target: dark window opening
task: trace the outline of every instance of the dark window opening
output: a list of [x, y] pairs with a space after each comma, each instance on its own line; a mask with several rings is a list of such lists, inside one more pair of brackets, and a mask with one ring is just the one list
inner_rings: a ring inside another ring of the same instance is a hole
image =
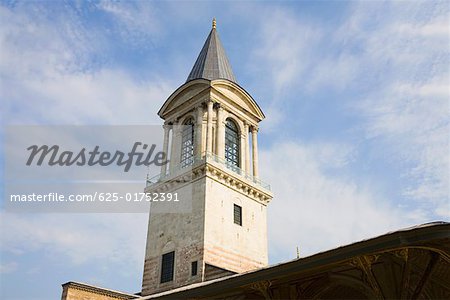
[[194, 123], [192, 118], [189, 118], [183, 125], [182, 133], [181, 156], [181, 167], [183, 168], [192, 165], [194, 161]]
[[192, 262], [191, 267], [191, 276], [195, 276], [197, 275], [198, 263], [199, 262], [196, 261]]
[[162, 256], [161, 274], [161, 278], [160, 282], [162, 283], [169, 282], [173, 280], [174, 270], [174, 251], [167, 253]]
[[239, 225], [242, 226], [242, 207], [238, 205], [234, 204], [234, 223]]
[[227, 118], [225, 130], [225, 159], [228, 167], [233, 170], [236, 167], [240, 167], [240, 140], [238, 128], [235, 122]]

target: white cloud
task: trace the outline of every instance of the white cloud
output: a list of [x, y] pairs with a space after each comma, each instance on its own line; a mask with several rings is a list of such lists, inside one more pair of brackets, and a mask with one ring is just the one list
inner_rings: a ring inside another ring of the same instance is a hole
[[405, 84], [394, 84], [388, 87], [375, 97], [367, 99], [362, 105], [361, 109], [368, 118], [366, 131], [369, 137], [378, 139], [381, 143], [389, 145], [386, 151], [396, 155], [392, 158], [401, 159], [403, 164], [410, 164], [403, 174], [409, 181], [403, 192], [406, 197], [410, 197], [420, 201], [430, 213], [442, 218], [450, 217], [449, 199], [450, 195], [450, 180], [449, 176], [450, 160], [449, 154], [450, 144], [450, 123], [448, 119], [450, 93], [445, 91], [446, 87], [441, 85], [443, 78], [431, 78], [429, 82], [417, 85]]
[[80, 73], [56, 75], [51, 78], [42, 77], [38, 79], [26, 78], [20, 83], [10, 82], [11, 89], [4, 92], [6, 103], [5, 107], [8, 114], [6, 121], [14, 123], [21, 123], [44, 122], [70, 124], [156, 124], [160, 122], [154, 113], [170, 93], [171, 85], [165, 81], [143, 83], [135, 82], [128, 74], [118, 71], [105, 69], [92, 73]]
[[4, 102], [4, 120], [8, 123], [24, 123], [103, 124], [126, 124], [161, 123], [154, 113], [174, 88], [172, 83], [157, 76], [148, 81], [138, 81], [122, 70], [92, 65], [91, 56], [101, 51], [103, 46], [92, 33], [81, 26], [74, 19], [62, 20], [49, 20], [23, 9], [13, 12], [6, 8], [0, 7], [2, 23], [0, 34], [2, 49], [0, 56], [2, 95]]
[[[399, 171], [398, 175], [405, 183], [398, 187], [399, 192], [390, 201], [400, 202], [407, 199], [410, 204], [409, 210], [423, 216], [421, 220], [433, 218], [450, 218], [449, 139], [450, 127], [448, 119], [450, 93], [449, 84], [449, 68], [450, 10], [446, 2], [361, 2], [350, 5], [347, 18], [336, 28], [321, 28], [312, 30], [312, 22], [303, 24], [288, 12], [277, 9], [270, 17], [264, 16], [265, 25], [261, 28], [262, 43], [257, 45], [258, 59], [268, 64], [262, 66], [274, 77], [274, 95], [283, 88], [286, 95], [292, 96], [291, 92], [307, 91], [314, 100], [314, 93], [323, 93], [327, 91], [332, 99], [337, 89], [341, 99], [334, 99], [350, 116], [361, 120], [350, 131], [356, 134], [354, 138], [362, 140], [366, 139], [379, 146], [382, 151], [371, 155], [380, 155], [371, 159], [381, 159], [381, 163], [395, 165]], [[278, 112], [269, 129], [276, 130], [277, 123], [285, 117], [278, 109], [280, 104], [276, 99], [269, 110]], [[286, 103], [282, 104], [301, 110], [301, 103]], [[311, 49], [321, 49], [322, 45], [327, 51], [312, 53]], [[380, 183], [386, 179], [380, 178]]]
[[280, 9], [276, 9], [261, 17], [260, 38], [255, 48], [256, 60], [265, 64], [262, 67], [266, 68], [272, 78], [271, 84], [274, 89], [274, 101], [282, 101], [283, 92], [293, 85], [298, 84], [299, 78], [304, 78], [306, 72], [310, 66], [309, 57], [313, 57], [314, 46], [322, 36], [321, 30], [306, 22], [302, 22], [288, 11]]
[[351, 54], [344, 53], [331, 57], [325, 57], [318, 62], [311, 71], [311, 75], [305, 81], [305, 88], [311, 94], [321, 89], [330, 87], [334, 89], [341, 90], [349, 87], [355, 79], [361, 66], [358, 58]]
[[[95, 31], [84, 27], [69, 8], [49, 17], [45, 7], [32, 4], [22, 6], [19, 4], [13, 8], [0, 6], [0, 64], [2, 111], [2, 124], [138, 124], [161, 123], [155, 113], [164, 100], [174, 89], [171, 82], [155, 76], [152, 81], [139, 81], [126, 71], [92, 63], [92, 57], [101, 53], [104, 48], [102, 36], [97, 36]], [[140, 275], [144, 256], [147, 214], [99, 214], [74, 215], [44, 214], [12, 214], [0, 211], [1, 230], [0, 234], [1, 250], [19, 258], [23, 255], [30, 255], [34, 252], [46, 254], [45, 260], [65, 261], [70, 265], [90, 264], [97, 267], [102, 266], [107, 269], [120, 267]], [[10, 272], [15, 270], [11, 263], [1, 267]]]
[[[268, 225], [271, 256], [278, 261], [282, 261], [295, 258], [295, 253], [296, 246], [300, 246], [301, 255], [304, 256], [378, 235], [408, 225], [417, 223], [418, 218], [417, 214], [402, 211], [388, 202], [368, 183], [360, 183], [345, 176], [336, 176], [336, 173], [345, 173], [345, 168], [352, 159], [352, 147], [335, 144], [318, 145], [312, 144], [307, 145], [292, 143], [281, 143], [275, 147], [261, 152], [260, 158], [263, 179], [271, 183], [273, 189], [274, 197], [268, 208], [269, 221]], [[335, 174], [331, 174], [329, 170], [333, 170]]]
[[16, 269], [17, 271], [18, 264], [15, 262], [10, 262], [4, 263], [3, 261], [0, 265], [0, 274], [3, 273], [10, 273], [15, 271]]
[[1, 44], [0, 61], [2, 84], [7, 86], [6, 79], [13, 79], [25, 81], [32, 79], [37, 81], [43, 76], [50, 78], [68, 72], [73, 72], [84, 70], [90, 62], [89, 57], [97, 46], [99, 47], [98, 38], [94, 37], [90, 31], [77, 24], [76, 19], [70, 13], [54, 16], [49, 21], [48, 13], [43, 7], [31, 5], [18, 6], [14, 11], [6, 7], [0, 6], [0, 40]]
[[[399, 188], [406, 199], [414, 200], [413, 204], [428, 212], [428, 217], [450, 218], [450, 181], [449, 177], [450, 161], [450, 123], [448, 119], [450, 93], [449, 84], [449, 52], [450, 30], [448, 26], [450, 10], [446, 4], [436, 2], [429, 5], [422, 3], [411, 3], [405, 11], [395, 4], [389, 5], [392, 13], [376, 24], [371, 32], [361, 35], [361, 28], [367, 27], [367, 20], [360, 17], [369, 13], [366, 6], [358, 6], [351, 18], [343, 27], [347, 29], [344, 33], [349, 37], [356, 36], [362, 51], [359, 64], [369, 69], [364, 78], [371, 78], [376, 84], [363, 97], [353, 104], [364, 118], [364, 130], [367, 138], [372, 139], [384, 147], [384, 152], [389, 154], [391, 162], [401, 166], [402, 174], [407, 183]], [[363, 74], [363, 69], [357, 69], [357, 74]], [[386, 8], [381, 4], [377, 9]]]
[[[64, 261], [70, 265], [93, 264], [108, 269], [126, 267], [131, 272], [137, 273], [141, 271], [145, 248], [145, 240], [148, 216], [147, 214], [39, 214], [32, 215], [28, 214], [17, 214], [0, 212], [2, 229], [0, 233], [1, 249], [19, 257], [25, 253], [30, 253], [34, 252], [45, 253], [44, 259], [54, 260], [56, 262]], [[5, 270], [14, 271], [10, 264]]]
[[115, 18], [117, 22], [112, 23], [117, 25], [116, 29], [119, 33], [122, 39], [136, 46], [141, 47], [153, 42], [160, 35], [164, 28], [161, 23], [158, 17], [158, 12], [151, 2], [118, 2], [102, 1], [96, 6], [100, 9], [108, 13]]

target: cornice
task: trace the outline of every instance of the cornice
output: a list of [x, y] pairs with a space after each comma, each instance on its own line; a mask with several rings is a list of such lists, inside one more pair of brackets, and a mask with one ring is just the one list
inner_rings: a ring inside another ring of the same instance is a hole
[[183, 187], [183, 186], [194, 182], [202, 178], [206, 177], [224, 185], [229, 188], [242, 194], [264, 205], [268, 205], [273, 197], [272, 193], [255, 183], [243, 177], [236, 173], [210, 161], [206, 160], [190, 169], [171, 177], [171, 176], [159, 182], [147, 187], [145, 191], [149, 193], [158, 192], [165, 192]]
[[128, 294], [120, 292], [93, 286], [82, 283], [76, 282], [68, 282], [64, 284], [63, 283], [63, 288], [70, 288], [74, 289], [93, 293], [98, 295], [102, 295], [118, 299], [136, 299], [140, 297], [141, 296], [136, 295]]

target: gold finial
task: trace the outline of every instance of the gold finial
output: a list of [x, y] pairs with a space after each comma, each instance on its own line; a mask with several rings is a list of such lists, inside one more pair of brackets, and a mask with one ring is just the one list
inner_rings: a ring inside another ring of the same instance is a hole
[[215, 29], [216, 29], [216, 20], [217, 19], [213, 18], [212, 23], [212, 28]]

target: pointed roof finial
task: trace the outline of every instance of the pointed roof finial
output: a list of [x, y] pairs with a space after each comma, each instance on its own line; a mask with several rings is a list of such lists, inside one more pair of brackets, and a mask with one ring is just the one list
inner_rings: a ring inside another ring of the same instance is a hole
[[187, 79], [188, 81], [201, 78], [209, 80], [226, 79], [235, 83], [237, 82], [232, 71], [232, 69], [220, 40], [217, 30], [215, 30], [216, 26], [216, 19], [214, 18], [212, 22], [212, 28], [203, 46]]

